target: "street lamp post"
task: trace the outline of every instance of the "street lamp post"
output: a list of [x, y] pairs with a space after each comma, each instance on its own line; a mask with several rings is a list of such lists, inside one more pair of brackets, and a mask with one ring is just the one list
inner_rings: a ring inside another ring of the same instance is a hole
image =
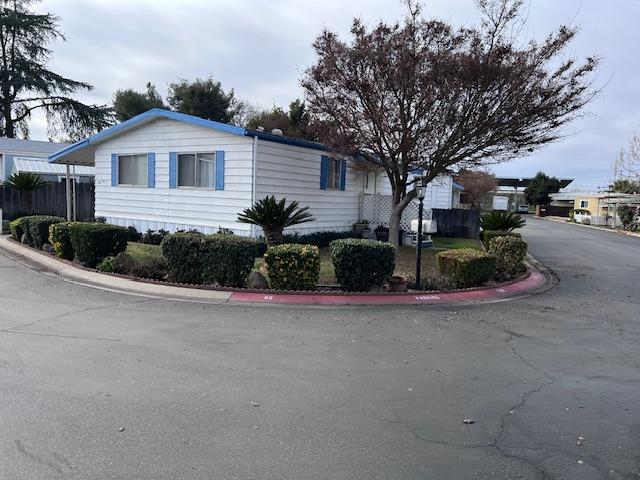
[[421, 254], [422, 246], [423, 202], [425, 197], [426, 185], [423, 178], [415, 184], [415, 189], [416, 195], [419, 201], [418, 224], [417, 240], [416, 267], [416, 289], [421, 289]]

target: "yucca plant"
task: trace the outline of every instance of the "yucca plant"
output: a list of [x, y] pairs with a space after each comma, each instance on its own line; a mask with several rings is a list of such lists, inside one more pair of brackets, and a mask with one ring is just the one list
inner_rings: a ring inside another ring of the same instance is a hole
[[288, 227], [316, 220], [309, 211], [309, 207], [299, 207], [298, 202], [294, 201], [287, 205], [285, 197], [278, 201], [273, 196], [268, 196], [263, 199], [258, 201], [250, 208], [245, 209], [238, 217], [238, 222], [253, 224], [262, 227], [268, 245], [270, 246], [282, 244], [283, 239], [283, 230]]
[[27, 214], [31, 214], [32, 210], [33, 192], [46, 186], [49, 182], [44, 181], [40, 175], [29, 172], [21, 172], [10, 175], [3, 184], [3, 186], [7, 186], [19, 191], [21, 195], [22, 207]]
[[512, 231], [515, 229], [523, 227], [527, 222], [519, 215], [511, 211], [506, 212], [502, 211], [493, 211], [482, 216], [480, 220], [480, 225], [483, 231], [493, 230], [502, 231]]

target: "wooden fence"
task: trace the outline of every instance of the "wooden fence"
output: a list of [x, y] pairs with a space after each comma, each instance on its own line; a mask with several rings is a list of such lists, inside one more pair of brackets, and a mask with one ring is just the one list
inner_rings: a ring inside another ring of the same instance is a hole
[[432, 209], [432, 219], [437, 221], [438, 235], [442, 236], [451, 237], [479, 238], [479, 229], [481, 213], [479, 209]]
[[[66, 189], [65, 182], [57, 182], [55, 183], [50, 183], [42, 189], [33, 192], [33, 210], [34, 214], [43, 214], [54, 215], [66, 218]], [[95, 191], [93, 183], [76, 183], [76, 196], [77, 220], [88, 220], [94, 218], [95, 200]], [[22, 202], [21, 192], [5, 186], [0, 188], [0, 209], [2, 209], [3, 219], [13, 219], [25, 214]]]

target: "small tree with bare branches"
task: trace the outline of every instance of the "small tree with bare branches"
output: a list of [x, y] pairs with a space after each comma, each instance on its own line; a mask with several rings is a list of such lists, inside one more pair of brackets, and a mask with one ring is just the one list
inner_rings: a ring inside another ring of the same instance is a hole
[[523, 43], [520, 38], [522, 0], [476, 0], [483, 19], [479, 26], [456, 28], [443, 21], [423, 18], [418, 3], [408, 0], [408, 13], [404, 21], [389, 25], [382, 22], [368, 29], [359, 18], [353, 21], [350, 41], [343, 41], [332, 31], [324, 30], [314, 43], [318, 61], [304, 73], [302, 83], [319, 138], [338, 151], [359, 154], [384, 170], [391, 184], [393, 207], [389, 223], [391, 239], [397, 239], [402, 212], [415, 196], [410, 173], [421, 168], [421, 177], [428, 181], [452, 169], [471, 168], [505, 161], [528, 154], [561, 137], [561, 128], [580, 114], [596, 93], [592, 86], [591, 74], [597, 66], [597, 58], [588, 58], [581, 63], [563, 57], [577, 30], [562, 25], [540, 42]]

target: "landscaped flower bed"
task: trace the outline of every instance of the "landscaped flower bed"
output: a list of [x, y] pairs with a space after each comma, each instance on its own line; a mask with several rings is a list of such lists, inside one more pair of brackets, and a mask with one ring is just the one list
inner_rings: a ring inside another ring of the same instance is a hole
[[[388, 243], [371, 240], [353, 239], [333, 240], [328, 247], [319, 248], [315, 245], [287, 244], [271, 247], [264, 253], [259, 240], [228, 234], [203, 235], [197, 232], [186, 232], [164, 236], [161, 245], [138, 243], [127, 239], [142, 238], [130, 229], [99, 223], [68, 223], [54, 217], [27, 217], [13, 224], [14, 239], [25, 229], [38, 235], [45, 228], [36, 225], [43, 222], [48, 225], [50, 246], [45, 244], [43, 249], [54, 252], [58, 257], [79, 262], [86, 268], [95, 268], [99, 271], [128, 277], [174, 284], [197, 285], [201, 288], [246, 288], [250, 276], [255, 272], [263, 274], [267, 282], [262, 287], [291, 291], [335, 290], [350, 292], [383, 291], [383, 287], [392, 275], [414, 281], [416, 249], [412, 247], [401, 247], [396, 250]], [[523, 262], [527, 244], [515, 236], [495, 234], [488, 238], [488, 253], [483, 251], [480, 241], [434, 238], [435, 248], [425, 248], [422, 253], [422, 290], [448, 290], [496, 285], [496, 281], [508, 281], [521, 277], [526, 270]], [[21, 241], [37, 246], [34, 241], [22, 233]], [[327, 235], [319, 236], [326, 245]]]

